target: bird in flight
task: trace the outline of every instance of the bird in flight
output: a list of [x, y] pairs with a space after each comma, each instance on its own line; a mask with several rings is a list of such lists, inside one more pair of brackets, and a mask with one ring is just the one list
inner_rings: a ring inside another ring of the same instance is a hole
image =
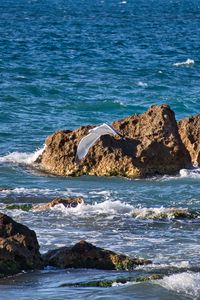
[[124, 139], [124, 136], [122, 135], [115, 129], [110, 125], [109, 125], [105, 123], [101, 125], [89, 130], [89, 134], [88, 134], [81, 139], [78, 145], [76, 155], [75, 162], [78, 163], [86, 156], [89, 150], [99, 138], [103, 135], [108, 135], [106, 134], [113, 135], [118, 135], [122, 138]]

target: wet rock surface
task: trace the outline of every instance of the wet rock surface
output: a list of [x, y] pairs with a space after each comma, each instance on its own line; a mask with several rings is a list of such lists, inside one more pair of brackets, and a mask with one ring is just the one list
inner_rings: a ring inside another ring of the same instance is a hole
[[183, 142], [191, 157], [192, 163], [196, 165], [196, 164], [200, 165], [200, 114], [186, 118], [183, 119], [178, 122], [178, 126], [180, 135]]
[[43, 257], [46, 264], [51, 266], [63, 268], [92, 268], [110, 270], [129, 270], [133, 268], [138, 265], [144, 265], [152, 263], [148, 260], [137, 258], [131, 258], [127, 256], [122, 254], [118, 254], [112, 251], [97, 247], [83, 240], [82, 240], [73, 246], [69, 247], [64, 247], [47, 252]]
[[42, 265], [42, 261], [41, 256], [39, 250], [39, 246], [35, 232], [27, 227], [21, 224], [16, 222], [8, 216], [4, 214], [0, 213], [0, 277], [11, 275], [15, 274], [23, 270], [26, 270], [40, 268]]
[[54, 174], [66, 176], [77, 176], [86, 174], [90, 175], [105, 176], [122, 176], [135, 178], [152, 175], [165, 174], [172, 174], [177, 172], [181, 169], [191, 166], [191, 159], [189, 154], [179, 135], [178, 128], [174, 113], [168, 105], [155, 106], [149, 108], [147, 112], [139, 115], [134, 115], [112, 123], [112, 125], [124, 135], [126, 139], [115, 137], [109, 135], [101, 136], [99, 140], [92, 146], [86, 156], [78, 166], [75, 162], [75, 158], [77, 146], [81, 139], [88, 133], [92, 126], [83, 126], [76, 130], [72, 131], [67, 130], [59, 131], [49, 136], [46, 140], [46, 147], [42, 154], [36, 161], [43, 170]]
[[31, 208], [34, 210], [45, 210], [55, 206], [61, 204], [68, 208], [72, 207], [76, 207], [79, 204], [85, 203], [84, 202], [83, 198], [78, 197], [74, 198], [64, 198], [58, 197], [47, 203], [46, 204], [36, 205]]
[[0, 278], [10, 275], [13, 275], [25, 270], [41, 269], [45, 266], [52, 266], [60, 268], [92, 268], [110, 270], [131, 270], [136, 266], [150, 264], [152, 261], [139, 258], [131, 258], [125, 255], [116, 253], [112, 251], [97, 247], [83, 240], [71, 247], [64, 247], [53, 250], [41, 255], [39, 251], [39, 246], [35, 232], [22, 224], [16, 222], [7, 215], [0, 213]]

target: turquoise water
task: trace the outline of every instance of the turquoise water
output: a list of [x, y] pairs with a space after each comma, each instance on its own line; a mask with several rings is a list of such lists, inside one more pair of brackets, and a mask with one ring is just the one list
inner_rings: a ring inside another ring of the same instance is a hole
[[[158, 213], [174, 207], [196, 210], [200, 210], [200, 170], [183, 170], [173, 178], [168, 176], [138, 180], [129, 180], [121, 178], [97, 178], [93, 177], [65, 178], [47, 175], [33, 169], [32, 163], [38, 149], [42, 148], [46, 137], [58, 129], [74, 129], [85, 124], [99, 124], [116, 120], [128, 115], [143, 112], [152, 104], [168, 103], [175, 112], [177, 120], [200, 112], [200, 54], [199, 50], [200, 30], [200, 3], [195, 0], [174, 0], [170, 1], [160, 0], [121, 1], [115, 0], [102, 1], [60, 0], [6, 0], [0, 2], [0, 125], [0, 183], [8, 189], [0, 193], [0, 210], [11, 215], [14, 219], [27, 225], [36, 231], [43, 252], [56, 247], [73, 244], [83, 238], [99, 246], [134, 256], [139, 256], [154, 260], [150, 268], [139, 268], [130, 274], [145, 274], [150, 271], [176, 269], [178, 274], [165, 277], [162, 281], [145, 283], [130, 284], [108, 288], [60, 288], [61, 283], [127, 276], [127, 272], [112, 272], [93, 270], [64, 270], [50, 269], [22, 274], [0, 281], [0, 299], [115, 299], [200, 299], [199, 247], [200, 229], [199, 219], [189, 220], [175, 220], [169, 216], [168, 220], [154, 220], [146, 218], [148, 210]], [[86, 204], [70, 209], [61, 207], [42, 213], [35, 212], [7, 211], [5, 205], [11, 203], [42, 203], [58, 196], [83, 196]]]

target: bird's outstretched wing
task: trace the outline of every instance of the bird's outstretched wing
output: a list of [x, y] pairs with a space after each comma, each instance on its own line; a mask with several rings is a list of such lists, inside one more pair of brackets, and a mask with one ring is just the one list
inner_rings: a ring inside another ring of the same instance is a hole
[[100, 138], [100, 136], [108, 134], [113, 135], [119, 134], [121, 136], [113, 127], [105, 123], [101, 125], [94, 128], [89, 131], [89, 134], [82, 138], [77, 148], [76, 157], [75, 161], [77, 163], [86, 156], [89, 150], [89, 148], [93, 146], [96, 141]]

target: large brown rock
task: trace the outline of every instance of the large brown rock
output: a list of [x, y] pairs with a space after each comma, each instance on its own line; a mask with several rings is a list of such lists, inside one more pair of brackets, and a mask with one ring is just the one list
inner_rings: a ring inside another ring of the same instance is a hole
[[12, 275], [24, 270], [34, 269], [38, 268], [42, 265], [42, 261], [41, 256], [39, 250], [39, 245], [34, 231], [23, 225], [14, 221], [13, 219], [8, 216], [4, 214], [0, 213], [0, 277], [8, 275]]
[[191, 165], [191, 160], [187, 151], [180, 138], [174, 112], [165, 104], [160, 106], [151, 106], [148, 111], [140, 115], [133, 115], [118, 121], [113, 122], [113, 126], [126, 136], [125, 140], [120, 138], [107, 135], [101, 137], [89, 151], [87, 155], [78, 166], [75, 163], [75, 158], [77, 146], [82, 137], [86, 135], [93, 126], [83, 126], [74, 131], [64, 130], [66, 131], [59, 131], [49, 136], [46, 140], [46, 147], [42, 154], [37, 160], [43, 170], [54, 174], [67, 176], [71, 175], [76, 176], [85, 174], [103, 176], [114, 176], [116, 175], [130, 177], [138, 177], [159, 174], [171, 174], [176, 172]]
[[200, 114], [198, 114], [181, 120], [178, 122], [179, 132], [182, 140], [186, 148], [190, 154], [192, 161], [192, 162], [195, 166], [196, 164], [200, 165]]
[[53, 250], [46, 253], [43, 257], [44, 261], [46, 261], [46, 265], [63, 268], [92, 268], [110, 270], [119, 269], [126, 270], [131, 269], [138, 265], [143, 265], [152, 263], [151, 261], [137, 258], [131, 258], [127, 256], [122, 254], [118, 254], [112, 251], [97, 247], [83, 240], [73, 246], [69, 247], [64, 247]]

